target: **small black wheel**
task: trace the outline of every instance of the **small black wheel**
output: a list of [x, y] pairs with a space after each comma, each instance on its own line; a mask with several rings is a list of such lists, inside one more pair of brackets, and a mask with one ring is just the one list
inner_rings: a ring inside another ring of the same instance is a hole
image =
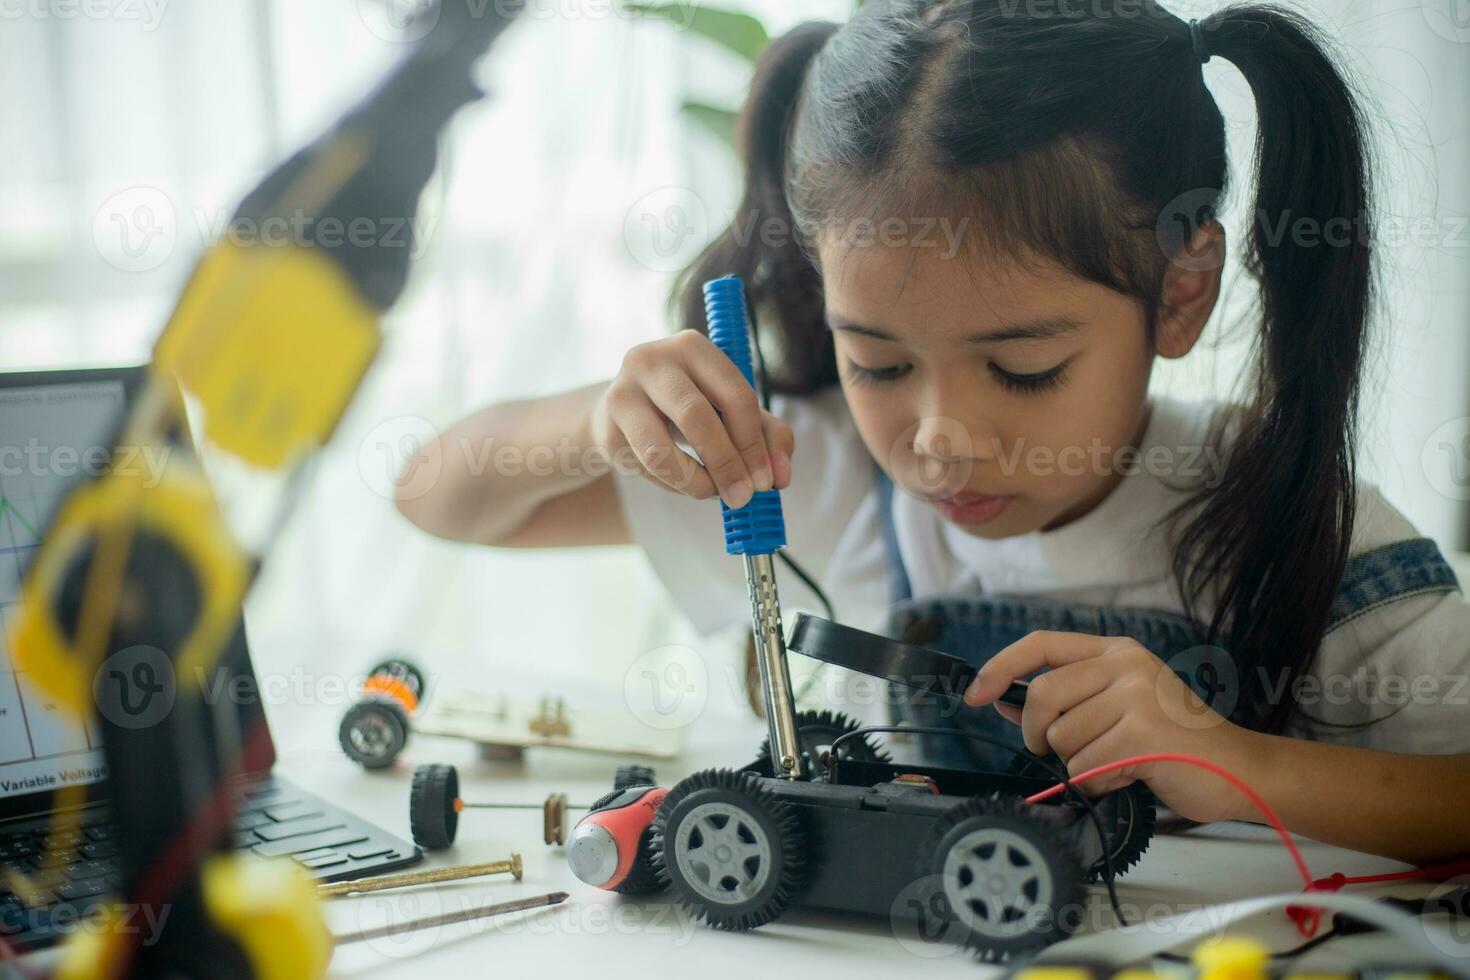
[[[1120, 877], [1137, 864], [1148, 848], [1155, 831], [1156, 819], [1156, 797], [1142, 782], [1135, 782], [1094, 801], [1094, 806], [1104, 827], [1108, 831], [1112, 866], [1115, 877]], [[1100, 859], [1085, 875], [1088, 882], [1103, 881], [1106, 862]], [[1084, 823], [1090, 827], [1092, 822], [1088, 818]]]
[[374, 665], [368, 672], [369, 677], [379, 674], [384, 674], [402, 679], [412, 691], [416, 697], [421, 699], [426, 695], [425, 676], [422, 670], [409, 660], [397, 656], [387, 658]]
[[630, 895], [650, 895], [664, 891], [668, 886], [668, 882], [660, 875], [653, 862], [653, 829], [651, 824], [639, 838], [638, 850], [628, 874], [624, 881], [613, 890], [619, 894]]
[[613, 783], [613, 789], [620, 790], [634, 786], [657, 786], [655, 771], [652, 767], [644, 765], [624, 765], [617, 768]]
[[410, 827], [413, 841], [426, 850], [441, 850], [452, 845], [456, 836], [458, 820], [459, 782], [457, 772], [454, 766], [433, 764], [420, 766], [414, 772], [410, 797]]
[[[1108, 836], [1114, 875], [1120, 877], [1135, 866], [1150, 844], [1156, 825], [1157, 797], [1141, 782], [1135, 782], [1094, 801], [1094, 807]], [[1065, 763], [1055, 755], [1039, 758], [1029, 753], [1017, 756], [1010, 769], [1012, 774], [1050, 780], [1055, 779], [1055, 773], [1066, 773]], [[1086, 871], [1085, 880], [1090, 883], [1103, 881], [1106, 862], [1100, 859]], [[1084, 822], [1091, 827], [1090, 817]]]
[[804, 837], [794, 811], [771, 793], [754, 774], [714, 768], [691, 775], [674, 786], [664, 800], [652, 826], [651, 857], [658, 879], [672, 885], [683, 908], [717, 928], [735, 931], [754, 929], [780, 916], [801, 884], [804, 870]]
[[383, 697], [370, 697], [354, 704], [346, 712], [339, 727], [339, 744], [347, 756], [367, 769], [380, 769], [389, 766], [399, 754], [406, 743], [409, 729], [409, 720], [401, 705], [391, 699]]
[[1081, 922], [1084, 897], [1083, 869], [1073, 843], [1055, 828], [1027, 812], [1026, 805], [1016, 798], [971, 799], [954, 806], [938, 820], [919, 853], [918, 874], [933, 877], [945, 910], [962, 944], [994, 960], [1042, 948], [1073, 933]]
[[[831, 748], [831, 744], [841, 735], [860, 729], [862, 725], [843, 713], [825, 710], [798, 712], [796, 716], [797, 734], [803, 758], [803, 765], [806, 778], [815, 780], [824, 771], [823, 762]], [[891, 757], [865, 735], [844, 742], [839, 750], [839, 758], [873, 762], [889, 762]], [[770, 739], [768, 735], [761, 743], [756, 761], [748, 768], [763, 775], [775, 775], [770, 748]]]

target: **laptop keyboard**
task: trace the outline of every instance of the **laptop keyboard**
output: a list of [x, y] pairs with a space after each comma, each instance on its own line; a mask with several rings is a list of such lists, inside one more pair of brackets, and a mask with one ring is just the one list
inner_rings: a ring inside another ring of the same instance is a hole
[[[118, 890], [121, 882], [116, 860], [117, 848], [109, 809], [105, 805], [83, 809], [67, 832], [59, 832], [46, 817], [0, 824], [0, 867], [45, 881], [29, 905], [5, 886], [9, 876], [0, 877], [0, 936], [13, 944], [30, 947], [46, 945], [58, 937], [48, 926], [51, 910], [66, 904], [68, 920], [75, 924], [80, 914]], [[421, 854], [411, 845], [289, 783], [272, 777], [250, 792], [236, 815], [232, 846], [266, 857], [291, 857], [319, 881], [346, 880], [405, 866], [420, 860]]]

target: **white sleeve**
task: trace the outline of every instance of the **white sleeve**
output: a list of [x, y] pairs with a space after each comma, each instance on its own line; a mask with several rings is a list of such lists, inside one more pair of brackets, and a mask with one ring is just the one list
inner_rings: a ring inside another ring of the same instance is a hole
[[[842, 619], [859, 625], [881, 612], [885, 602], [883, 548], [874, 501], [874, 465], [857, 432], [839, 389], [812, 396], [772, 399], [772, 412], [792, 426], [795, 438], [792, 483], [782, 494], [789, 553], [829, 596]], [[742, 560], [725, 552], [719, 501], [699, 501], [662, 489], [641, 476], [615, 476], [622, 508], [634, 541], [644, 550], [655, 572], [677, 606], [702, 636], [750, 622]], [[818, 608], [813, 597], [792, 574], [780, 577], [783, 607]]]

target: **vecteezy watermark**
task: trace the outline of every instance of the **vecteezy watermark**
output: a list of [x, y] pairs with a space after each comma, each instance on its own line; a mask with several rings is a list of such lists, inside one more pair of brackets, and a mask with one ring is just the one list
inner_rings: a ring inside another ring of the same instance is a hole
[[[370, 32], [382, 40], [397, 43], [415, 43], [427, 37], [444, 18], [444, 9], [453, 4], [456, 23], [481, 20], [492, 17], [503, 20], [513, 18], [536, 21], [557, 19], [570, 20], [643, 19], [645, 14], [620, 0], [441, 0], [366, 0], [358, 0], [359, 15]], [[698, 13], [700, 5], [694, 0], [676, 0], [660, 4], [660, 19], [682, 31], [689, 29]]]
[[6, 926], [22, 932], [43, 932], [68, 937], [78, 934], [136, 936], [140, 946], [150, 947], [158, 943], [173, 909], [171, 904], [152, 905], [116, 902], [107, 902], [80, 904], [68, 900], [53, 904], [34, 907], [22, 906], [6, 909]]
[[[787, 215], [752, 210], [738, 217], [733, 211], [715, 223], [705, 202], [694, 190], [674, 186], [657, 189], [639, 198], [624, 216], [624, 241], [630, 255], [641, 265], [655, 272], [674, 272], [687, 266], [710, 238], [713, 227], [728, 228], [733, 241], [743, 248], [757, 242], [768, 249], [782, 249], [807, 242], [810, 236]], [[946, 260], [958, 255], [973, 221], [970, 217], [891, 215], [882, 217], [861, 216], [829, 224], [819, 229], [821, 243], [833, 249], [906, 248], [932, 251]]]
[[492, 472], [498, 477], [559, 477], [595, 479], [606, 475], [635, 476], [651, 471], [670, 487], [680, 489], [688, 486], [697, 465], [693, 459], [673, 446], [652, 449], [643, 457], [629, 445], [610, 452], [597, 446], [580, 445], [565, 437], [556, 443], [527, 446], [503, 443], [493, 437], [443, 436], [432, 423], [418, 416], [401, 416], [384, 420], [367, 433], [359, 443], [357, 457], [359, 473], [372, 492], [388, 500], [416, 500], [435, 489], [447, 465], [453, 465], [476, 479]]
[[100, 714], [111, 723], [121, 728], [137, 730], [158, 724], [166, 718], [174, 705], [176, 696], [176, 675], [172, 661], [163, 650], [147, 645], [136, 645], [119, 651], [108, 657], [93, 675], [93, 697]]
[[153, 271], [167, 262], [176, 248], [178, 237], [177, 217], [172, 200], [158, 188], [145, 186], [136, 186], [119, 191], [105, 200], [93, 217], [93, 242], [98, 252], [108, 264], [123, 272], [138, 273]]
[[690, 188], [672, 186], [655, 190], [637, 200], [624, 217], [623, 237], [628, 253], [637, 263], [654, 272], [672, 273], [689, 265], [710, 236], [711, 225], [709, 212], [702, 198]]
[[133, 273], [151, 272], [166, 263], [176, 251], [181, 235], [190, 232], [204, 251], [225, 242], [242, 248], [361, 249], [367, 248], [405, 250], [411, 259], [420, 259], [434, 233], [432, 218], [419, 215], [384, 215], [345, 217], [311, 214], [302, 209], [262, 218], [238, 215], [226, 209], [189, 208], [183, 221], [173, 199], [157, 187], [138, 185], [116, 192], [103, 201], [93, 218], [93, 243], [105, 262], [121, 271]]
[[1148, 17], [1161, 20], [1175, 17], [1154, 0], [997, 0], [997, 5], [1003, 17], [1011, 18], [1080, 20], [1085, 19], [1110, 20], [1136, 20]]
[[665, 730], [684, 728], [692, 724], [703, 712], [709, 697], [709, 673], [703, 658], [693, 648], [677, 645], [667, 645], [644, 652], [630, 664], [624, 675], [624, 699], [633, 716], [651, 728]]
[[1424, 17], [1430, 28], [1438, 35], [1453, 42], [1463, 44], [1470, 43], [1470, 0], [1421, 0], [1421, 9]]
[[1421, 920], [1427, 940], [1443, 953], [1462, 960], [1470, 956], [1470, 875], [1462, 875], [1437, 884], [1425, 901]]
[[1302, 674], [1292, 677], [1280, 670], [1273, 679], [1268, 668], [1260, 667], [1257, 673], [1268, 703], [1279, 704], [1289, 701], [1304, 709], [1324, 706], [1401, 709], [1410, 705], [1470, 707], [1470, 674], [1411, 674], [1361, 670], [1352, 673]]
[[157, 30], [164, 18], [169, 0], [0, 0], [0, 21], [13, 21], [25, 19], [67, 21], [81, 20], [108, 21], [137, 24], [142, 31], [150, 33]]
[[[1224, 649], [1213, 646], [1199, 646], [1181, 652], [1168, 659], [1156, 685], [1157, 696], [1164, 713], [1181, 727], [1197, 730], [1221, 725], [1235, 710], [1240, 694], [1239, 672], [1233, 659]], [[1189, 689], [1185, 693], [1166, 681], [1176, 677]]]
[[[1289, 244], [1303, 249], [1347, 248], [1359, 245], [1390, 249], [1409, 247], [1425, 249], [1470, 249], [1470, 215], [1453, 213], [1425, 215], [1358, 214], [1325, 218], [1303, 215], [1289, 208], [1278, 212], [1254, 209], [1248, 232], [1273, 249]], [[1160, 212], [1154, 233], [1159, 247], [1175, 266], [1188, 271], [1211, 271], [1224, 267], [1227, 251], [1195, 237], [1200, 229], [1219, 220], [1220, 190], [1201, 188], [1187, 191], [1168, 203]]]
[[1431, 487], [1445, 498], [1460, 501], [1470, 500], [1470, 415], [1450, 420], [1437, 428], [1427, 439], [1421, 452], [1421, 467]]
[[31, 477], [38, 478], [58, 477], [65, 479], [83, 475], [95, 478], [110, 473], [118, 476], [141, 477], [143, 485], [148, 488], [156, 487], [166, 472], [171, 451], [169, 446], [93, 446], [82, 448], [66, 445], [53, 446], [42, 443], [33, 437], [23, 446], [8, 445], [0, 447], [0, 477], [11, 478]]

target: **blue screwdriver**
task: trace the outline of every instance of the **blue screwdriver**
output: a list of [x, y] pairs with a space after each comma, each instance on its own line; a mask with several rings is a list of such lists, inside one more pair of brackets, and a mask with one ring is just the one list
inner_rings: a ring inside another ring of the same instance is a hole
[[[757, 492], [746, 506], [733, 510], [721, 501], [727, 554], [743, 556], [752, 616], [753, 632], [772, 749], [774, 776], [790, 779], [802, 777], [792, 686], [789, 673], [773, 557], [787, 542], [779, 491]], [[708, 282], [703, 288], [710, 340], [734, 363], [754, 389], [755, 385], [748, 314], [743, 281], [733, 276]]]

